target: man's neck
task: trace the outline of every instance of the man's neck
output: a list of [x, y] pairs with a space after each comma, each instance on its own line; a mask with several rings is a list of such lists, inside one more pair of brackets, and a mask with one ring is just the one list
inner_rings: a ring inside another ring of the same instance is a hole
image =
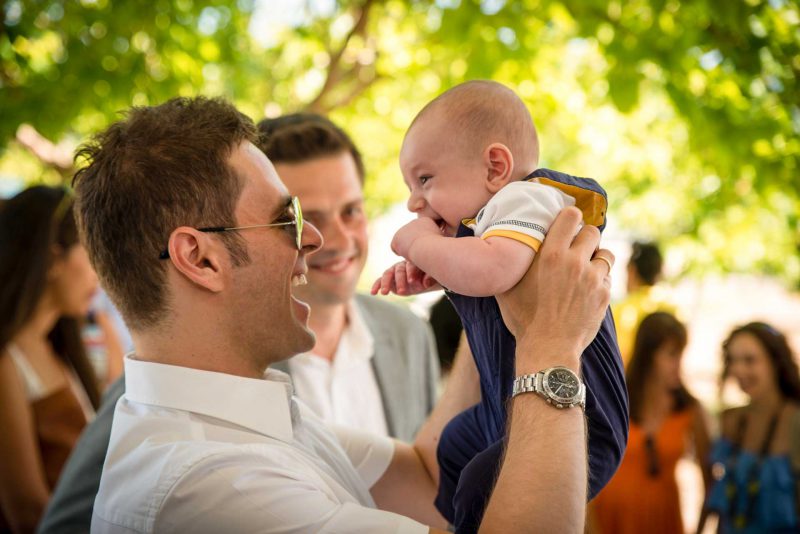
[[[177, 315], [164, 322], [170, 325], [166, 328], [150, 328], [143, 331], [131, 330], [135, 348], [134, 359], [250, 378], [261, 379], [270, 362], [269, 355], [263, 354], [263, 346], [257, 350], [242, 343], [241, 338], [229, 329], [198, 329], [197, 325], [215, 321], [201, 320], [194, 316]], [[197, 315], [207, 317], [211, 315], [200, 310]], [[215, 323], [225, 325], [225, 320], [219, 319]]]
[[309, 325], [316, 337], [316, 342], [312, 351], [314, 354], [332, 362], [335, 356], [342, 335], [348, 323], [347, 308], [347, 303], [332, 305], [317, 305], [312, 308], [312, 312], [309, 321]]

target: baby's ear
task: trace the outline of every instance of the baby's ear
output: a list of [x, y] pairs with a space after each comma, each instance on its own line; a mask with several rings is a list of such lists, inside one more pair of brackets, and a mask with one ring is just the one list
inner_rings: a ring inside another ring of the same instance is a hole
[[486, 185], [488, 190], [493, 194], [509, 183], [513, 174], [514, 165], [513, 156], [509, 148], [505, 145], [501, 143], [492, 143], [485, 148], [483, 155], [487, 170]]

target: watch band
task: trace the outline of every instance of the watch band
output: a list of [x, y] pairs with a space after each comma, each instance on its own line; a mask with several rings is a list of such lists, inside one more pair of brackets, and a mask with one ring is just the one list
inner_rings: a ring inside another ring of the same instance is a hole
[[[515, 378], [512, 389], [512, 398], [520, 394], [530, 392], [535, 393], [543, 398], [550, 404], [558, 408], [570, 408], [578, 406], [585, 409], [585, 404], [586, 390], [585, 385], [573, 371], [563, 367], [553, 367], [531, 374], [522, 375]], [[544, 385], [545, 378], [551, 371], [562, 370], [567, 371], [575, 377], [580, 385], [577, 393], [571, 397], [565, 398], [558, 397], [550, 393]]]
[[541, 382], [545, 373], [541, 371], [534, 374], [527, 374], [516, 377], [513, 383], [512, 394], [512, 398], [522, 393], [532, 392], [535, 393], [540, 393], [542, 390]]

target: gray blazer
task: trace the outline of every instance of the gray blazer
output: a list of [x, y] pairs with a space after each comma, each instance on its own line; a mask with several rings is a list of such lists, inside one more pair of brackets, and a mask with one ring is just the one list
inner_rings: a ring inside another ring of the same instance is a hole
[[[381, 395], [389, 434], [403, 441], [410, 442], [434, 406], [436, 399], [436, 390], [439, 377], [439, 365], [433, 336], [427, 323], [403, 307], [372, 296], [358, 294], [355, 301], [374, 339], [374, 352], [371, 363]], [[289, 373], [288, 361], [273, 364], [273, 368]]]
[[[438, 359], [432, 335], [427, 324], [404, 308], [370, 296], [357, 295], [355, 300], [374, 339], [375, 352], [372, 363], [380, 390], [390, 434], [409, 442], [434, 406], [439, 372]], [[98, 489], [110, 437], [115, 405], [124, 392], [124, 377], [119, 379], [110, 387], [94, 420], [84, 431], [62, 472], [37, 532], [42, 533], [64, 534], [89, 532], [94, 501]], [[280, 362], [273, 367], [286, 371], [286, 362]]]

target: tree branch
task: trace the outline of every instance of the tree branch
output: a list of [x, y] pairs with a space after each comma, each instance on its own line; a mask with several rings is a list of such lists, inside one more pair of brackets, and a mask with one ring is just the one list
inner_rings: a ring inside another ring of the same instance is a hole
[[74, 170], [72, 154], [73, 149], [64, 143], [55, 144], [41, 134], [31, 125], [24, 123], [18, 127], [15, 137], [18, 143], [40, 160], [45, 165], [55, 169], [66, 179]]
[[343, 72], [341, 60], [351, 41], [356, 36], [365, 36], [370, 9], [374, 3], [374, 0], [365, 0], [358, 10], [356, 17], [356, 21], [352, 28], [343, 41], [340, 47], [330, 54], [328, 69], [325, 82], [317, 95], [306, 107], [307, 110], [319, 113], [327, 109], [331, 109], [331, 106], [324, 106], [323, 101], [329, 93], [339, 82], [347, 72]]
[[377, 74], [368, 80], [357, 79], [355, 85], [351, 91], [344, 95], [336, 101], [325, 110], [327, 112], [338, 107], [343, 107], [349, 104], [362, 94], [369, 87], [383, 76]]

